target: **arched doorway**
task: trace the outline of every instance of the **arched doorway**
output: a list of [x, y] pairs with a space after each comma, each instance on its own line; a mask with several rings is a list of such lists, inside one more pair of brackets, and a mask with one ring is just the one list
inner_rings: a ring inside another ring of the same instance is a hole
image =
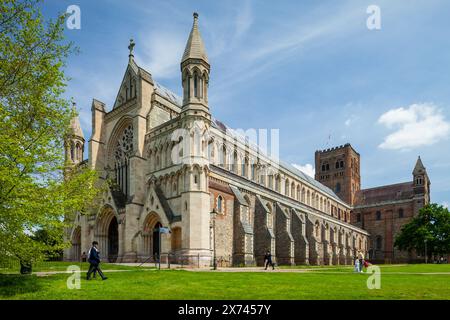
[[71, 259], [74, 261], [80, 261], [81, 259], [81, 227], [79, 226], [77, 226], [73, 232], [71, 241], [72, 245], [72, 250]]
[[144, 260], [156, 261], [159, 255], [160, 251], [160, 240], [159, 229], [162, 225], [159, 216], [154, 212], [148, 214], [145, 219], [143, 225], [141, 255]]
[[118, 252], [118, 227], [117, 218], [115, 217], [114, 216], [109, 225], [108, 232], [108, 261], [110, 262], [114, 262], [117, 260]]
[[118, 256], [119, 248], [118, 221], [115, 214], [113, 209], [107, 205], [101, 212], [98, 217], [96, 222], [96, 226], [93, 240], [99, 242], [99, 249], [101, 258], [105, 259], [109, 262], [116, 262]]

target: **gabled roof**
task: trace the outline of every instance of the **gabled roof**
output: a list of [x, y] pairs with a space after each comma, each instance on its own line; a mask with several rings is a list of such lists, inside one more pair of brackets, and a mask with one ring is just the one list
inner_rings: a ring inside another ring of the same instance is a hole
[[198, 26], [198, 14], [194, 12], [194, 20], [192, 29], [187, 42], [183, 56], [181, 62], [182, 63], [189, 59], [197, 59], [205, 61], [207, 63], [209, 63], [204, 44], [199, 31]]

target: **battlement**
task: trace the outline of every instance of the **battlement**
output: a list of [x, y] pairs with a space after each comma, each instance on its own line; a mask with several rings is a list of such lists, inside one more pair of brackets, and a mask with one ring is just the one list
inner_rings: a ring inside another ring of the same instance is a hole
[[359, 153], [352, 147], [350, 143], [346, 143], [346, 144], [338, 146], [331, 148], [321, 150], [317, 150], [316, 153], [317, 154], [323, 154], [333, 152], [344, 149], [349, 148], [351, 148], [355, 153], [359, 155]]

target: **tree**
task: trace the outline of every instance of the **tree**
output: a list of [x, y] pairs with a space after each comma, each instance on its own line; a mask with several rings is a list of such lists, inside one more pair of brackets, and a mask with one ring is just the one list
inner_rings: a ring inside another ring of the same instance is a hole
[[419, 212], [418, 216], [412, 219], [408, 224], [404, 225], [400, 233], [395, 240], [395, 246], [401, 250], [413, 251], [414, 250], [419, 254], [425, 255], [425, 245], [428, 257], [434, 255], [441, 255], [450, 253], [450, 213], [448, 209], [436, 204], [431, 204], [422, 208]]
[[[67, 57], [76, 51], [72, 43], [66, 43], [63, 36], [65, 15], [61, 14], [54, 20], [45, 20], [40, 10], [41, 0], [0, 0], [0, 208], [0, 260], [15, 257], [28, 261], [43, 259], [44, 253], [61, 250], [68, 244], [61, 241], [61, 234], [67, 225], [64, 218], [78, 212], [85, 212], [98, 192], [95, 186], [97, 177], [95, 172], [86, 168], [66, 168], [64, 161], [64, 139], [68, 133], [70, 120], [74, 115], [69, 102], [63, 96], [68, 80], [64, 73]], [[45, 229], [48, 237], [56, 241], [40, 241], [38, 237], [33, 237], [34, 233], [41, 229]]]

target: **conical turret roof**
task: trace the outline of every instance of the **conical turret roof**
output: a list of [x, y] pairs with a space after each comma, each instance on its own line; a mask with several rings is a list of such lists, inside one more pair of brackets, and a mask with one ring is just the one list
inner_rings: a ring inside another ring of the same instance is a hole
[[182, 63], [189, 59], [198, 59], [203, 60], [207, 63], [209, 63], [204, 44], [199, 31], [198, 26], [198, 14], [194, 12], [194, 20], [192, 29], [187, 42], [183, 56], [181, 62]]
[[426, 169], [423, 164], [420, 156], [419, 156], [414, 169], [413, 173], [414, 175], [421, 174], [426, 171]]
[[[84, 137], [83, 132], [81, 128], [80, 120], [79, 119], [78, 114], [77, 114], [71, 119], [70, 124], [70, 134], [71, 134], [84, 140]], [[76, 111], [76, 105], [74, 102], [73, 107], [73, 111], [77, 112]]]

